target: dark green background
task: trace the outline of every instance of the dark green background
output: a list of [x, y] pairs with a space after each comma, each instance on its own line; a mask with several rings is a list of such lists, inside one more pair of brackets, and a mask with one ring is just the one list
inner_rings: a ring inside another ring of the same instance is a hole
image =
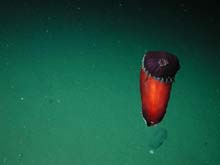
[[[69, 0], [51, 1], [8, 0], [0, 2], [0, 134], [0, 164], [5, 165], [67, 165], [74, 164], [91, 165], [95, 164], [116, 165], [120, 164], [133, 165], [153, 164], [165, 165], [169, 164], [188, 165], [198, 164], [203, 165], [220, 164], [219, 152], [220, 126], [220, 98], [219, 27], [218, 7], [214, 0], [203, 3], [189, 3], [182, 1], [169, 2], [161, 1], [116, 1]], [[143, 54], [149, 50], [165, 50], [177, 55], [180, 61], [181, 68], [176, 76], [165, 118], [157, 127], [147, 127], [142, 119], [139, 86], [139, 73]], [[168, 136], [161, 147], [156, 150], [154, 154], [149, 154], [149, 144], [154, 132], [158, 128], [167, 129]]]

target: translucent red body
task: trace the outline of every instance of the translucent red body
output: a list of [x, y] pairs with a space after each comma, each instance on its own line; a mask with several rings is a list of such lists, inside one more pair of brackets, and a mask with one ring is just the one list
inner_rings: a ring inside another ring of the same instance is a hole
[[162, 82], [150, 76], [146, 73], [145, 73], [143, 69], [141, 69], [140, 76], [140, 89], [142, 104], [142, 113], [145, 120], [148, 126], [151, 126], [156, 124], [160, 122], [163, 118], [166, 112], [166, 110], [170, 96], [171, 86], [172, 88], [172, 82]]

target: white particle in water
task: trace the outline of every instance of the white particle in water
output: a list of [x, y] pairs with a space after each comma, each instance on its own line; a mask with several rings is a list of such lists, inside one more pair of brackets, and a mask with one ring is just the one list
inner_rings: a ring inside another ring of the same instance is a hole
[[154, 154], [154, 150], [150, 149], [152, 150], [149, 150], [150, 155], [151, 154]]

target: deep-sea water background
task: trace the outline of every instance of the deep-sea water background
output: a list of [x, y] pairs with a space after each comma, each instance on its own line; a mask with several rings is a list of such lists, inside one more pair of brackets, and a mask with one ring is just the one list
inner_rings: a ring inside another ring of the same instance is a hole
[[[134, 4], [128, 1], [113, 1], [93, 2], [64, 0], [59, 2], [39, 1], [15, 1], [1, 2], [0, 19], [0, 87], [0, 164], [7, 165], [14, 165], [21, 164], [25, 165], [86, 164], [127, 164], [131, 165], [136, 164], [185, 164], [189, 165], [198, 164], [220, 164], [219, 151], [220, 128], [219, 124], [220, 116], [220, 95], [219, 30], [219, 18], [216, 17], [215, 4], [189, 4], [182, 2], [170, 4], [162, 4], [157, 1], [149, 3], [138, 1]], [[139, 89], [139, 73], [142, 55], [146, 50], [165, 50], [175, 54], [179, 57], [181, 68], [176, 77], [176, 81], [173, 85], [171, 97], [165, 118], [157, 127], [167, 130], [168, 135], [163, 144], [153, 154], [149, 153], [149, 144], [156, 127], [148, 128], [144, 123], [141, 116], [141, 107]]]

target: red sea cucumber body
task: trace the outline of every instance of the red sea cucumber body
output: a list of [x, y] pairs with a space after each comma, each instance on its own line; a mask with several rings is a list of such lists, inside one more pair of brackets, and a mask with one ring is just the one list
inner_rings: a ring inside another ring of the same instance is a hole
[[166, 112], [166, 109], [169, 101], [172, 84], [174, 80], [174, 77], [179, 68], [179, 64], [178, 60], [175, 56], [170, 54], [166, 52], [160, 52], [148, 52], [144, 57], [142, 61], [142, 67], [140, 73], [140, 88], [142, 107], [142, 113], [145, 120], [148, 126], [151, 126], [156, 124], [160, 122], [163, 118]]

